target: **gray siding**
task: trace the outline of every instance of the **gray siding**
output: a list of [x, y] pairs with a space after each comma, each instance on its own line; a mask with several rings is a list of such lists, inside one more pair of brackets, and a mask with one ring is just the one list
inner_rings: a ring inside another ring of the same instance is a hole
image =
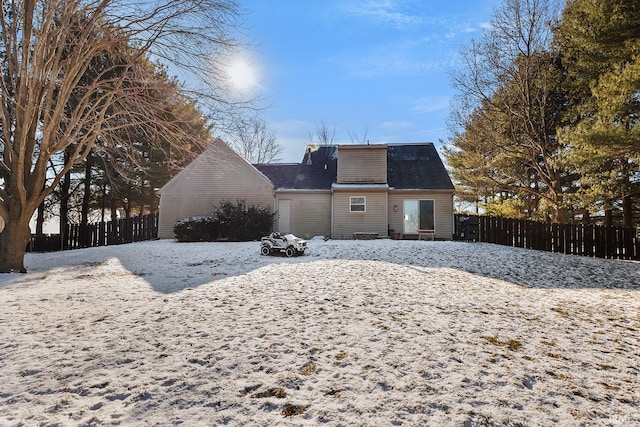
[[173, 227], [176, 221], [191, 216], [209, 215], [218, 204], [224, 200], [236, 201], [240, 198], [248, 203], [273, 209], [274, 205], [273, 185], [251, 165], [222, 141], [217, 140], [210, 147], [160, 190], [159, 227], [159, 238], [174, 238]]
[[[393, 191], [389, 193], [389, 199], [388, 203], [389, 209], [389, 228], [397, 232], [404, 233], [404, 229], [403, 210], [404, 200], [434, 200], [435, 228], [435, 236], [437, 239], [450, 240], [453, 234], [453, 193], [449, 192], [423, 191], [425, 192], [409, 191]], [[397, 211], [394, 211], [394, 206], [397, 206]]]
[[338, 162], [337, 183], [387, 183], [387, 152], [386, 145], [358, 145], [354, 146], [338, 146]]
[[[353, 191], [334, 191], [333, 198], [333, 227], [332, 238], [347, 239], [352, 238], [354, 232], [369, 232], [378, 233], [379, 236], [387, 236], [388, 232], [387, 220], [388, 218], [388, 211], [387, 192]], [[366, 212], [350, 212], [350, 196], [366, 196]]]
[[307, 239], [317, 236], [330, 236], [331, 232], [331, 193], [328, 191], [295, 191], [291, 192], [278, 192], [276, 196], [278, 200], [283, 199], [291, 199], [291, 232], [296, 236]]

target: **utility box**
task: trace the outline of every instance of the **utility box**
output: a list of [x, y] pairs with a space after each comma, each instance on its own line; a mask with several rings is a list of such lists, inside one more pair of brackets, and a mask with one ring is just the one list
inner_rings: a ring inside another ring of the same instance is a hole
[[476, 216], [460, 216], [458, 222], [456, 240], [478, 241], [479, 231], [479, 218]]

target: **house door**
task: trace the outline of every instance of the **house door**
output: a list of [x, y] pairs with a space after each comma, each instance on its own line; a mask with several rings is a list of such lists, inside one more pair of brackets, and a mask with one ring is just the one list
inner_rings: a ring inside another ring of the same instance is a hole
[[432, 200], [404, 200], [404, 234], [417, 234], [419, 230], [435, 230], [434, 201]]
[[291, 232], [291, 199], [282, 199], [278, 201], [278, 227], [277, 231], [283, 234]]

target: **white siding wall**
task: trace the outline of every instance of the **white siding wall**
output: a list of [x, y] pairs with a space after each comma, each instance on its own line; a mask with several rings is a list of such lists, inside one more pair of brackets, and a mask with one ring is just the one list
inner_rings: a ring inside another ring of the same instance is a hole
[[291, 199], [291, 232], [299, 237], [307, 239], [317, 236], [330, 236], [331, 232], [331, 193], [328, 191], [311, 191], [307, 192], [297, 191], [292, 192], [278, 192], [276, 196], [279, 199]]
[[[404, 233], [403, 208], [404, 200], [434, 200], [435, 218], [435, 237], [438, 239], [451, 240], [453, 232], [453, 194], [450, 192], [403, 192], [399, 190], [389, 192], [389, 228], [397, 232]], [[394, 211], [394, 206], [397, 206], [397, 211]]]
[[[332, 237], [339, 239], [348, 239], [352, 238], [354, 232], [369, 232], [378, 233], [379, 236], [387, 236], [388, 232], [387, 222], [388, 216], [387, 192], [351, 191], [346, 192], [338, 191], [334, 191], [333, 198], [333, 230]], [[366, 196], [366, 212], [350, 212], [350, 196]]]
[[218, 204], [224, 200], [236, 201], [242, 198], [246, 203], [274, 209], [273, 185], [252, 166], [225, 144], [218, 140], [160, 190], [159, 225], [159, 238], [174, 238], [173, 227], [176, 221], [191, 216], [209, 215]]

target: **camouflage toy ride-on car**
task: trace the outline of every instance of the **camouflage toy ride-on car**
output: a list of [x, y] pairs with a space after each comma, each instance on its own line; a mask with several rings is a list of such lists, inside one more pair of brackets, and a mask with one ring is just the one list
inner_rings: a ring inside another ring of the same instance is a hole
[[269, 235], [261, 238], [261, 248], [260, 250], [262, 255], [270, 255], [276, 253], [283, 253], [288, 257], [299, 256], [303, 255], [307, 247], [307, 241], [299, 238], [292, 234], [281, 235], [279, 232], [274, 232]]

